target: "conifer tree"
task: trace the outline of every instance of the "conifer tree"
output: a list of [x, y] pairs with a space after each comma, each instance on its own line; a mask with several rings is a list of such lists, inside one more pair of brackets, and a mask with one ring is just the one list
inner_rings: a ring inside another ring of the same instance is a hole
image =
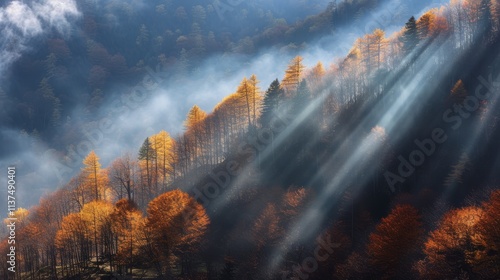
[[262, 127], [268, 127], [271, 121], [273, 113], [278, 107], [280, 99], [283, 95], [284, 91], [281, 87], [279, 80], [275, 79], [270, 85], [268, 89], [265, 94], [262, 107], [262, 113], [259, 120]]
[[406, 55], [410, 54], [415, 47], [417, 46], [418, 42], [418, 30], [415, 18], [412, 16], [405, 25], [404, 32], [401, 39], [403, 44], [403, 50]]

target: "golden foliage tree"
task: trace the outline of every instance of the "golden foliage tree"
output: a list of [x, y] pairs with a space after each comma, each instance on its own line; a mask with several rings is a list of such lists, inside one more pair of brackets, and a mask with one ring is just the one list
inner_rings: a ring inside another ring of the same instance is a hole
[[137, 207], [134, 202], [126, 199], [121, 199], [116, 204], [113, 213], [111, 214], [112, 228], [116, 236], [116, 254], [118, 263], [131, 269], [135, 259], [139, 256], [140, 250], [145, 244], [145, 237], [144, 232], [145, 220], [141, 212]]
[[59, 251], [62, 261], [62, 265], [68, 265], [70, 269], [73, 269], [76, 263], [82, 263], [87, 262], [90, 257], [91, 243], [91, 237], [88, 224], [79, 213], [72, 213], [63, 218], [60, 229], [56, 232], [55, 243], [56, 247]]
[[323, 77], [325, 76], [326, 72], [325, 68], [321, 62], [318, 62], [315, 67], [314, 67], [309, 71], [308, 72], [306, 76], [307, 83], [311, 89], [312, 93], [316, 95], [316, 92], [320, 87], [322, 83]]
[[98, 200], [85, 204], [80, 212], [81, 217], [88, 226], [88, 230], [91, 234], [93, 239], [94, 255], [98, 258], [103, 255], [108, 255], [113, 250], [112, 245], [113, 237], [111, 231], [111, 220], [110, 216], [113, 211], [113, 205], [109, 202], [101, 200]]
[[196, 105], [191, 108], [188, 114], [187, 118], [185, 122], [186, 131], [187, 139], [188, 140], [186, 149], [189, 156], [190, 162], [192, 164], [198, 164], [200, 161], [200, 157], [203, 153], [203, 151], [204, 121], [208, 114]]
[[177, 255], [191, 252], [196, 249], [196, 245], [200, 242], [210, 222], [203, 206], [187, 194], [179, 190], [173, 190], [159, 196], [150, 202], [147, 211], [148, 215], [146, 224], [148, 233], [149, 249], [154, 257], [154, 261], [160, 266], [160, 273], [166, 271], [170, 273], [169, 266], [169, 262], [174, 259]]
[[83, 161], [84, 166], [82, 170], [82, 174], [85, 180], [84, 184], [86, 189], [92, 190], [93, 196], [92, 200], [106, 199], [109, 194], [107, 190], [107, 176], [106, 172], [102, 171], [101, 166], [99, 162], [99, 158], [94, 151], [91, 151]]
[[171, 174], [173, 170], [173, 163], [174, 157], [173, 153], [174, 141], [166, 131], [163, 130], [158, 133], [150, 137], [151, 143], [156, 155], [154, 163], [155, 172], [157, 175], [156, 184], [161, 183], [161, 190], [157, 191], [160, 193], [166, 190], [167, 183], [169, 182], [169, 174]]
[[299, 85], [302, 80], [304, 72], [305, 67], [303, 63], [303, 58], [300, 56], [296, 56], [289, 64], [284, 77], [281, 84], [288, 94], [295, 93], [298, 89]]
[[259, 87], [258, 86], [259, 81], [258, 81], [256, 76], [252, 75], [250, 79], [244, 78], [238, 87], [236, 94], [240, 97], [245, 108], [247, 120], [247, 125], [255, 125], [259, 110], [260, 106], [260, 103], [262, 99]]

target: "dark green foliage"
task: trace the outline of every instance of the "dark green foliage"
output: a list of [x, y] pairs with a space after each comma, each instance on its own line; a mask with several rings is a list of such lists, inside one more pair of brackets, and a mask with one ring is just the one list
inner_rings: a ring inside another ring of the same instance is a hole
[[410, 54], [412, 50], [416, 47], [419, 41], [419, 38], [417, 26], [415, 18], [412, 16], [405, 25], [405, 27], [403, 35], [401, 39], [403, 43], [403, 49], [405, 53], [406, 54]]
[[157, 156], [156, 155], [148, 136], [148, 138], [145, 139], [139, 151], [138, 155], [138, 159], [141, 160], [145, 160], [149, 161], [155, 158]]
[[271, 84], [265, 94], [262, 107], [262, 112], [259, 120], [262, 127], [267, 127], [272, 119], [273, 113], [278, 107], [280, 99], [285, 92], [281, 88], [280, 82], [276, 78]]

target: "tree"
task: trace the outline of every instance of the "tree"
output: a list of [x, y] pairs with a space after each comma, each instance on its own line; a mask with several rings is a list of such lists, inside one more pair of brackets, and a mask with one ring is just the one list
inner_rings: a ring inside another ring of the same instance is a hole
[[237, 94], [240, 95], [240, 96], [245, 103], [245, 106], [247, 111], [248, 125], [252, 124], [251, 119], [251, 108], [250, 110], [251, 102], [251, 97], [250, 97], [252, 89], [249, 87], [251, 87], [247, 79], [248, 78], [244, 78], [240, 84], [237, 90]]
[[300, 56], [296, 56], [289, 64], [284, 77], [282, 81], [282, 86], [289, 95], [296, 92], [298, 89], [299, 85], [302, 80], [305, 67], [303, 64], [303, 58]]
[[133, 200], [133, 193], [136, 188], [137, 178], [136, 180], [137, 170], [137, 162], [133, 160], [129, 154], [128, 154], [116, 159], [112, 163], [109, 171], [110, 181], [117, 198], [120, 199], [124, 198], [125, 194], [128, 200]]
[[387, 45], [387, 41], [385, 37], [385, 33], [384, 31], [380, 29], [376, 29], [373, 33], [374, 47], [375, 58], [376, 64], [376, 69], [379, 70], [383, 61], [384, 57], [385, 50]]
[[257, 118], [260, 114], [262, 98], [261, 91], [258, 85], [260, 82], [255, 74], [252, 74], [249, 80], [251, 87], [251, 95], [252, 115], [252, 125], [256, 125]]
[[258, 86], [259, 81], [258, 81], [256, 76], [252, 75], [250, 79], [244, 78], [240, 84], [236, 92], [242, 100], [245, 105], [247, 119], [248, 119], [247, 126], [254, 126], [256, 123], [256, 119], [258, 114], [260, 110], [259, 110], [261, 99], [260, 90]]
[[464, 279], [476, 279], [477, 275], [474, 270], [474, 265], [482, 254], [485, 247], [483, 238], [479, 233], [478, 223], [485, 212], [481, 209], [476, 207], [467, 207], [452, 210], [445, 214], [436, 230], [431, 233], [425, 244], [424, 249], [425, 259], [418, 263], [418, 269], [422, 278], [429, 279], [452, 279], [458, 277], [466, 277]]
[[259, 121], [262, 127], [269, 127], [273, 115], [277, 109], [280, 101], [285, 91], [281, 87], [280, 82], [276, 78], [270, 85], [268, 89], [265, 94], [262, 107], [262, 113], [259, 119]]
[[436, 18], [436, 14], [432, 10], [427, 12], [420, 17], [417, 22], [418, 36], [420, 40], [424, 40], [433, 35], [432, 34], [433, 30], [435, 30], [435, 26], [434, 26]]
[[403, 50], [405, 55], [407, 55], [411, 53], [417, 45], [419, 40], [418, 39], [418, 30], [415, 18], [412, 16], [405, 25], [405, 26], [401, 40], [403, 44]]
[[195, 166], [199, 164], [203, 151], [204, 121], [207, 115], [202, 109], [196, 105], [191, 108], [188, 114], [186, 121], [185, 120], [186, 134], [189, 141], [187, 148], [189, 156], [191, 166], [194, 162]]
[[174, 158], [173, 153], [173, 149], [174, 141], [166, 131], [163, 130], [156, 134], [150, 137], [155, 156], [155, 172], [159, 178], [156, 181], [157, 184], [161, 180], [162, 186], [161, 190], [156, 190], [162, 192], [166, 190], [167, 183], [169, 180], [169, 174], [171, 174], [173, 169], [173, 160]]
[[[45, 127], [49, 122], [53, 126], [58, 126], [60, 123], [61, 111], [61, 107], [60, 98], [56, 97], [50, 84], [48, 79], [44, 78], [40, 83], [38, 90], [39, 90], [43, 98], [48, 104], [44, 106], [41, 106], [43, 111], [43, 121]], [[48, 107], [45, 111], [43, 107]]]
[[483, 205], [484, 213], [477, 225], [478, 231], [482, 236], [485, 245], [485, 249], [476, 262], [476, 272], [484, 279], [500, 279], [500, 268], [498, 265], [500, 262], [500, 219], [499, 221], [500, 213], [500, 191], [496, 190], [491, 193], [489, 201], [485, 202]]
[[82, 170], [82, 174], [84, 178], [86, 188], [89, 188], [93, 190], [93, 198], [91, 199], [97, 200], [102, 199], [106, 199], [107, 187], [106, 183], [107, 179], [106, 173], [101, 169], [101, 165], [99, 162], [99, 157], [92, 150], [87, 157], [83, 161], [84, 167]]
[[202, 25], [204, 25], [206, 18], [207, 17], [205, 9], [201, 5], [197, 5], [193, 7], [192, 8], [193, 21], [198, 23]]
[[203, 206], [187, 194], [179, 190], [173, 190], [160, 195], [149, 203], [147, 211], [147, 221], [146, 225], [149, 236], [149, 249], [156, 264], [157, 264], [161, 274], [165, 272], [171, 273], [169, 263], [173, 256], [180, 256], [196, 249], [210, 222]]
[[[489, 39], [490, 41], [493, 34], [494, 26], [493, 12], [494, 10], [493, 4], [491, 0], [480, 0], [479, 9], [479, 17], [478, 22], [479, 28], [478, 28], [480, 33], [475, 35], [481, 38], [486, 38], [487, 42]], [[496, 7], [497, 9], [500, 7]]]
[[463, 80], [458, 80], [454, 86], [451, 91], [450, 98], [452, 103], [453, 102], [455, 104], [463, 104], [464, 100], [467, 98], [468, 94], [462, 81]]
[[81, 217], [88, 226], [88, 230], [91, 234], [93, 239], [94, 255], [97, 262], [100, 256], [109, 256], [113, 250], [112, 246], [114, 238], [111, 232], [111, 221], [110, 216], [113, 211], [113, 205], [109, 202], [98, 200], [85, 204], [80, 212]]
[[140, 250], [145, 244], [145, 236], [144, 232], [145, 220], [141, 212], [133, 201], [125, 199], [122, 199], [117, 202], [111, 215], [112, 229], [116, 236], [116, 252], [118, 264], [126, 266], [128, 268], [132, 269], [132, 265], [137, 257], [139, 257], [141, 251]]
[[91, 237], [89, 233], [89, 226], [79, 213], [73, 213], [63, 218], [60, 229], [57, 232], [55, 239], [55, 244], [60, 253], [63, 265], [65, 264], [70, 266], [70, 270], [73, 270], [76, 263], [86, 263], [90, 257], [91, 243]]
[[[145, 198], [148, 200], [153, 198], [153, 191], [151, 190], [153, 183], [154, 176], [153, 171], [153, 164], [156, 159], [156, 154], [149, 137], [147, 137], [144, 141], [139, 151], [138, 157], [139, 161], [139, 165], [141, 169], [142, 192], [141, 193], [141, 206], [145, 206]], [[143, 173], [145, 170], [145, 174]]]
[[386, 279], [400, 278], [411, 269], [411, 263], [408, 259], [415, 254], [420, 236], [423, 233], [421, 219], [417, 209], [409, 205], [397, 205], [387, 217], [383, 218], [374, 231], [369, 237], [369, 242], [367, 248], [370, 262], [381, 276]]
[[[30, 212], [26, 209], [21, 207], [15, 210], [12, 216], [9, 217], [14, 218], [16, 218], [16, 225], [21, 225], [24, 223]], [[6, 219], [5, 217], [4, 222], [6, 225], [10, 224], [11, 221], [7, 218]]]
[[322, 63], [318, 62], [315, 67], [312, 68], [309, 72], [306, 79], [308, 84], [313, 92], [316, 95], [322, 83], [322, 80], [326, 72]]

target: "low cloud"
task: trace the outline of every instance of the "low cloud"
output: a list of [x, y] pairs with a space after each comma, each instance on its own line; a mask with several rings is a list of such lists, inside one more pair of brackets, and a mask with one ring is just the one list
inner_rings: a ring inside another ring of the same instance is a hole
[[3, 73], [12, 62], [19, 58], [22, 53], [30, 48], [29, 44], [32, 39], [54, 30], [66, 36], [71, 30], [70, 19], [80, 15], [75, 0], [43, 0], [41, 1], [9, 1], [5, 6], [0, 8], [0, 73]]

